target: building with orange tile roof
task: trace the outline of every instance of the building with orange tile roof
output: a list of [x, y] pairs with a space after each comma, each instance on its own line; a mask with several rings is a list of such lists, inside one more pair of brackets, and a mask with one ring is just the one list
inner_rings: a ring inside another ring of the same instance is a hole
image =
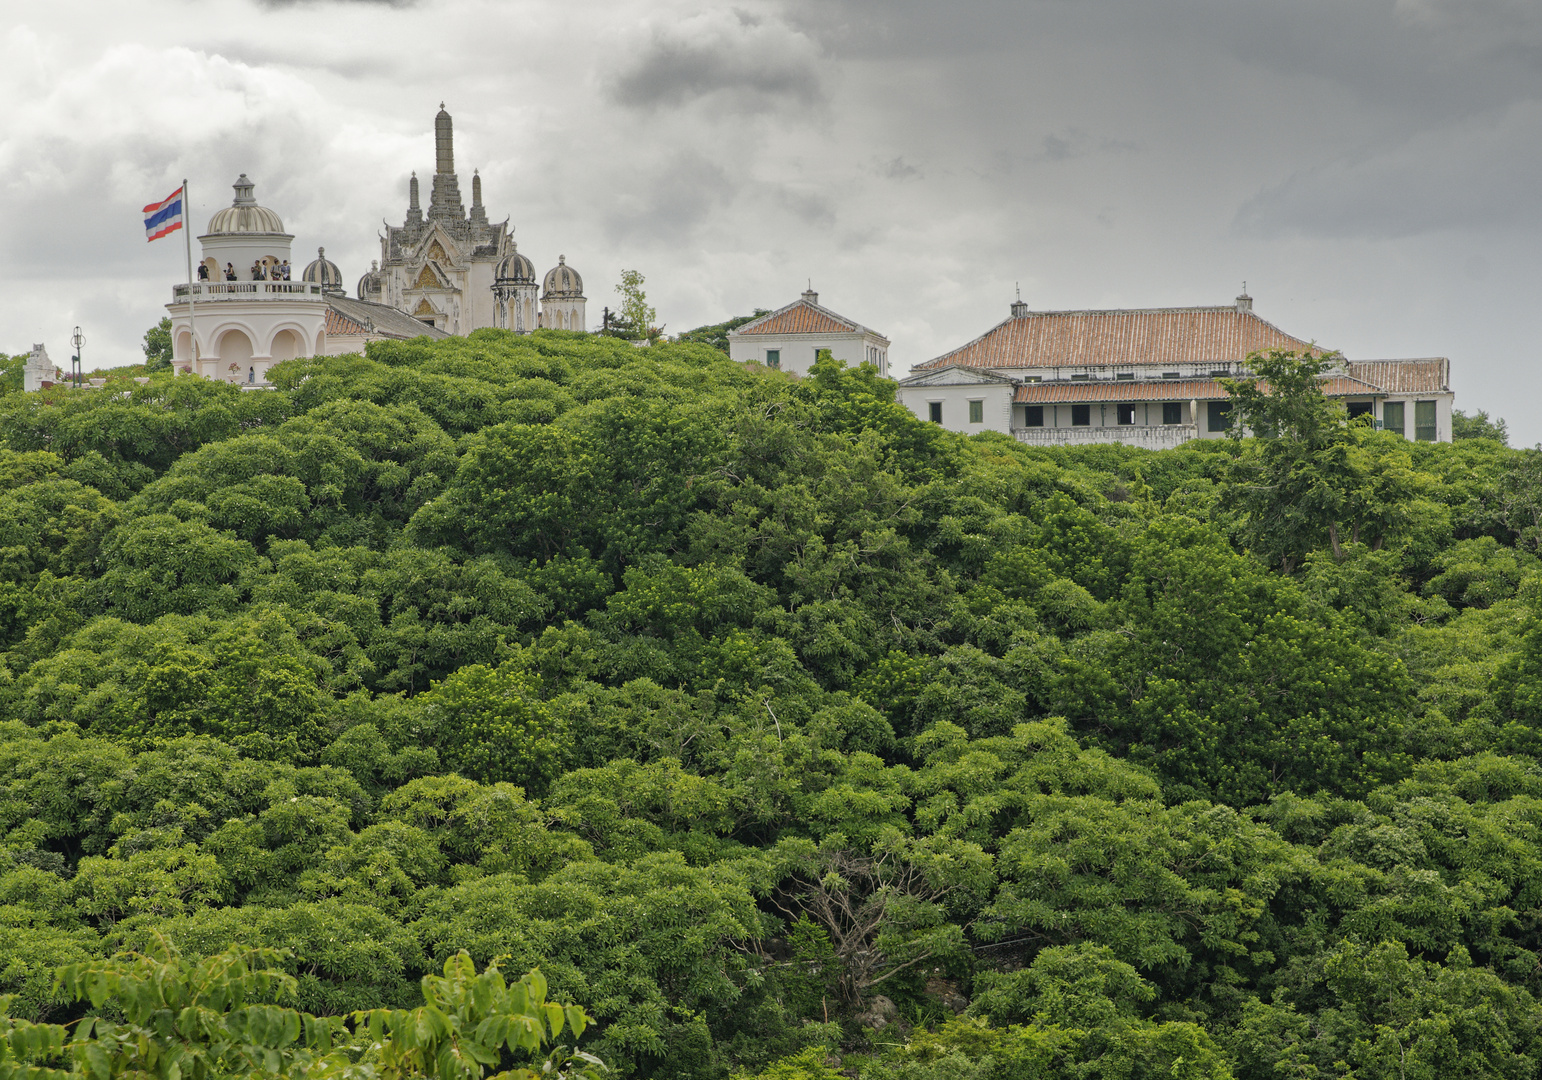
[[806, 373], [821, 351], [828, 351], [832, 358], [854, 366], [864, 362], [873, 364], [882, 375], [887, 375], [889, 338], [818, 304], [818, 293], [810, 288], [796, 301], [729, 332], [730, 358], [742, 362], [754, 362], [799, 375]]
[[[1196, 438], [1222, 438], [1229, 426], [1230, 398], [1220, 380], [1244, 374], [1249, 353], [1277, 349], [1323, 355], [1331, 351], [1289, 334], [1256, 315], [1246, 291], [1229, 307], [1034, 312], [1018, 299], [1007, 320], [975, 339], [918, 367], [899, 384], [897, 399], [918, 416], [959, 432], [1003, 431], [1024, 442], [1047, 445], [1116, 442], [1163, 450]], [[1442, 357], [1403, 360], [1341, 361], [1323, 380], [1324, 393], [1344, 401], [1351, 416], [1370, 414], [1377, 425], [1423, 441], [1450, 441], [1453, 395], [1449, 386], [1449, 361]]]

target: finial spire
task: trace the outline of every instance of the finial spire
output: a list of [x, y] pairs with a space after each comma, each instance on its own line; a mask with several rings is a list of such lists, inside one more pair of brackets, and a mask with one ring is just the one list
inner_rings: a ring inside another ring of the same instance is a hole
[[450, 174], [454, 172], [453, 147], [453, 122], [441, 103], [441, 111], [435, 118], [436, 172], [440, 174]]
[[1028, 314], [1028, 308], [1026, 304], [1022, 299], [1021, 294], [1020, 283], [1014, 283], [1016, 295], [1016, 299], [1010, 306], [1010, 313], [1013, 318], [1025, 318]]

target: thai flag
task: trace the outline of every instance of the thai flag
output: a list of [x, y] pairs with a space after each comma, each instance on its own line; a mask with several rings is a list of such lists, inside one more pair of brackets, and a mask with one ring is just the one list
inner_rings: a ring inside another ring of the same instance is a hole
[[163, 201], [144, 207], [147, 242], [155, 240], [183, 227], [183, 205], [184, 189], [180, 187]]

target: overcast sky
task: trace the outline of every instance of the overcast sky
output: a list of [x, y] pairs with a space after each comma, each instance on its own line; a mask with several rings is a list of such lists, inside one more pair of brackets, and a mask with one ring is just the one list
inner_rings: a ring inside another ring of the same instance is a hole
[[973, 338], [1005, 317], [1016, 286], [1035, 310], [1228, 304], [1246, 279], [1257, 313], [1287, 331], [1362, 359], [1449, 355], [1458, 407], [1506, 417], [1517, 445], [1542, 441], [1542, 374], [1532, 322], [1542, 265], [1542, 3], [1531, 0], [756, 0], [733, 4], [683, 0], [439, 0], [385, 4], [358, 0], [137, 0], [132, 4], [55, 0], [10, 13], [0, 29], [7, 98], [0, 139], [0, 352], [16, 353], [41, 340], [60, 361], [75, 323], [85, 329], [87, 366], [129, 363], [185, 269], [181, 236], [145, 244], [140, 209], [189, 178], [198, 233], [244, 171], [294, 235], [299, 265], [323, 244], [351, 286], [379, 253], [380, 221], [402, 221], [409, 172], [433, 173], [432, 120], [442, 98], [453, 116], [462, 193], [479, 167], [490, 217], [509, 217], [521, 247], [543, 272], [562, 254], [583, 274], [593, 317], [626, 267], [640, 270], [668, 333], [793, 301], [811, 278], [824, 304], [889, 336], [897, 373]]

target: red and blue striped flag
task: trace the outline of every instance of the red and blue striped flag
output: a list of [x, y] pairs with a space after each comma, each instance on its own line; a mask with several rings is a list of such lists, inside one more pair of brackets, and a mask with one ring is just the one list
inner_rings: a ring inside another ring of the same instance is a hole
[[163, 201], [144, 207], [147, 242], [163, 237], [183, 227], [183, 214], [184, 188], [180, 187]]

